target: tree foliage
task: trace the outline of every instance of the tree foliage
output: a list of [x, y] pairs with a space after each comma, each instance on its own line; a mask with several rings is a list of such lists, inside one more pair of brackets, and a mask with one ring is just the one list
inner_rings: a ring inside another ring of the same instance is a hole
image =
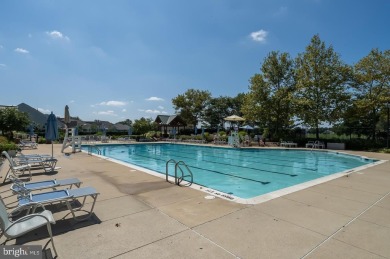
[[118, 122], [118, 123], [129, 126], [131, 127], [133, 124], [132, 120], [128, 119], [126, 119], [126, 120]]
[[224, 118], [228, 116], [232, 115], [233, 105], [233, 97], [221, 96], [220, 97], [214, 98], [211, 99], [207, 107], [204, 112], [204, 121], [208, 124], [209, 124], [211, 128], [223, 127], [224, 123]]
[[234, 114], [242, 117], [241, 109], [243, 102], [245, 94], [241, 93], [234, 97], [222, 96], [215, 98], [211, 98], [207, 106], [204, 111], [202, 120], [211, 127], [214, 128], [223, 127], [225, 122], [224, 118]]
[[368, 55], [360, 60], [354, 67], [354, 84], [353, 84], [355, 91], [355, 113], [359, 115], [361, 121], [365, 121], [369, 124], [371, 129], [369, 135], [373, 140], [375, 137], [376, 127], [379, 121], [380, 116], [379, 112], [386, 107], [386, 103], [390, 102], [390, 52], [389, 50], [382, 52], [377, 49], [373, 49]]
[[271, 52], [264, 60], [261, 70], [262, 74], [255, 74], [250, 81], [250, 88], [249, 92], [246, 96], [242, 110], [245, 118], [270, 129], [270, 133], [275, 137], [279, 137], [283, 135], [283, 130], [287, 129], [293, 124], [292, 120], [293, 114], [293, 106], [292, 99], [294, 88], [294, 63], [287, 53]]
[[198, 121], [203, 121], [215, 128], [224, 124], [223, 118], [233, 114], [243, 116], [248, 122], [269, 130], [270, 138], [277, 139], [292, 131], [295, 125], [302, 124], [314, 130], [318, 139], [321, 127], [328, 125], [340, 134], [370, 135], [375, 140], [375, 132], [379, 129], [383, 130], [387, 127], [386, 118], [387, 114], [386, 109], [387, 105], [390, 101], [390, 50], [381, 51], [374, 49], [354, 66], [350, 66], [344, 63], [331, 45], [327, 46], [318, 35], [314, 35], [303, 53], [292, 59], [288, 53], [270, 52], [263, 61], [260, 72], [250, 77], [249, 93], [242, 93], [234, 97], [223, 96], [212, 98], [210, 92], [191, 89], [172, 100], [175, 110], [190, 124], [196, 125]]
[[154, 122], [151, 118], [147, 118], [141, 117], [140, 119], [136, 119], [133, 124], [134, 134], [139, 135], [146, 134], [147, 132], [156, 130], [156, 126]]
[[319, 128], [322, 123], [327, 122], [331, 124], [338, 122], [341, 117], [349, 97], [347, 94], [347, 88], [349, 80], [351, 76], [351, 69], [341, 61], [338, 54], [334, 51], [332, 46], [328, 47], [321, 41], [320, 36], [316, 35], [311, 39], [311, 43], [306, 47], [306, 51], [298, 55], [296, 62], [297, 67], [296, 71], [297, 75], [296, 80], [297, 80], [295, 97], [297, 110], [297, 117], [306, 124], [316, 129], [316, 137], [319, 138]]
[[188, 89], [184, 94], [180, 94], [176, 97], [171, 100], [177, 113], [179, 113], [183, 119], [188, 124], [197, 125], [198, 121], [202, 120], [204, 114], [204, 110], [210, 102], [211, 98], [211, 93], [208, 91], [197, 90], [193, 89]]
[[8, 134], [11, 139], [13, 137], [12, 132], [12, 131], [25, 130], [28, 125], [30, 124], [30, 120], [27, 114], [28, 113], [21, 112], [18, 110], [14, 108], [7, 108], [3, 109], [0, 109], [0, 130], [1, 130], [3, 135], [4, 135]]

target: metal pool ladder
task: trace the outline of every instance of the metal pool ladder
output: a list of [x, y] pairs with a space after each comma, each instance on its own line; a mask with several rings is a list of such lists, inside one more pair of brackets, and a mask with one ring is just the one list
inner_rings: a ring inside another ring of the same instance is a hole
[[94, 148], [99, 156], [100, 154], [101, 156], [101, 150], [95, 145], [89, 145], [88, 148], [88, 155], [92, 155], [92, 152]]
[[[181, 186], [188, 186], [192, 185], [193, 181], [193, 175], [191, 171], [184, 161], [179, 161], [177, 162], [173, 159], [171, 159], [166, 162], [166, 181], [169, 182], [170, 182], [168, 179], [169, 172], [169, 168], [168, 167], [170, 163], [175, 165], [175, 177], [174, 175], [175, 180], [175, 184]], [[181, 183], [184, 180], [188, 183], [184, 185], [181, 185]], [[188, 174], [186, 176], [183, 170], [184, 168]], [[178, 171], [180, 171], [181, 175], [182, 176], [178, 176]]]

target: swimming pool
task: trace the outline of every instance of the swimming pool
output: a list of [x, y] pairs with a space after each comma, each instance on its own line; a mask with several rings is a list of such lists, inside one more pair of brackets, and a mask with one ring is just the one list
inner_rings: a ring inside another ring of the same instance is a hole
[[[273, 194], [279, 190], [301, 185], [324, 178], [335, 177], [335, 174], [348, 172], [353, 169], [373, 165], [377, 160], [344, 154], [338, 152], [284, 149], [242, 149], [189, 145], [163, 143], [155, 144], [98, 145], [102, 156], [141, 167], [158, 173], [165, 177], [166, 167], [166, 162], [171, 159], [184, 162], [193, 174], [193, 182], [208, 192], [221, 195], [230, 199], [250, 199], [267, 194]], [[169, 175], [174, 175], [174, 169], [172, 163], [169, 167]], [[88, 151], [88, 146], [82, 146], [83, 151]]]

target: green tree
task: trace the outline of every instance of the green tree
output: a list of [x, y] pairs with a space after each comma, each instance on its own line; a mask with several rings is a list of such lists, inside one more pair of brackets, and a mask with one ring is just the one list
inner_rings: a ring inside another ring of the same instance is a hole
[[146, 118], [142, 117], [138, 120], [136, 119], [133, 124], [134, 132], [134, 134], [139, 135], [146, 134], [147, 132], [156, 130], [156, 126], [154, 122], [151, 118]]
[[354, 83], [356, 102], [356, 112], [367, 121], [370, 121], [370, 127], [371, 129], [370, 136], [374, 141], [376, 137], [376, 128], [380, 118], [380, 110], [384, 111], [386, 108], [386, 103], [390, 102], [390, 49], [382, 52], [377, 49], [373, 49], [368, 55], [360, 60], [354, 67]]
[[284, 131], [292, 126], [293, 122], [293, 108], [292, 99], [295, 81], [294, 78], [294, 62], [290, 57], [288, 53], [281, 53], [273, 51], [265, 58], [261, 70], [262, 74], [257, 74], [252, 77], [250, 81], [250, 90], [245, 99], [242, 110], [246, 119], [250, 120], [270, 129], [270, 134], [275, 138], [281, 137]]
[[203, 115], [203, 121], [210, 125], [212, 128], [223, 127], [225, 122], [224, 118], [234, 114], [242, 117], [241, 109], [245, 94], [241, 93], [235, 97], [221, 96], [216, 98], [212, 98], [205, 109]]
[[189, 124], [196, 126], [198, 122], [202, 120], [204, 115], [204, 110], [210, 102], [211, 98], [211, 93], [208, 91], [204, 91], [192, 89], [188, 89], [184, 94], [181, 94], [171, 100], [177, 113], [179, 113], [183, 119]]
[[28, 113], [21, 112], [18, 110], [14, 108], [6, 108], [4, 109], [0, 109], [0, 131], [1, 129], [3, 135], [8, 135], [8, 136], [11, 140], [13, 137], [12, 131], [25, 130], [28, 125], [30, 124], [30, 120], [27, 114]]
[[246, 94], [244, 93], [240, 93], [236, 96], [232, 98], [231, 110], [231, 114], [228, 115], [237, 115], [242, 117], [243, 116], [242, 109], [244, 102]]
[[233, 98], [225, 96], [221, 96], [216, 98], [212, 98], [207, 106], [204, 111], [204, 119], [203, 117], [204, 122], [208, 123], [212, 128], [223, 127], [224, 123], [224, 118], [228, 116], [232, 115], [233, 105]]
[[133, 124], [132, 120], [128, 119], [126, 119], [126, 120], [118, 122], [119, 123], [125, 125], [127, 125], [131, 127]]
[[297, 90], [295, 96], [297, 111], [297, 116], [305, 124], [316, 129], [316, 138], [319, 138], [319, 128], [322, 123], [327, 122], [331, 124], [339, 122], [348, 100], [347, 89], [348, 84], [351, 77], [351, 69], [341, 61], [339, 55], [334, 51], [332, 46], [326, 47], [324, 42], [322, 42], [319, 36], [315, 35], [311, 40], [304, 53], [300, 53], [296, 59], [297, 72], [296, 83]]

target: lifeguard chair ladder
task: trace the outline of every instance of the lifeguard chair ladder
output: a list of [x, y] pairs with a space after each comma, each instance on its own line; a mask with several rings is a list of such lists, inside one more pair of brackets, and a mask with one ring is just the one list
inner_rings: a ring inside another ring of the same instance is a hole
[[63, 144], [61, 152], [63, 153], [65, 149], [66, 148], [71, 146], [72, 148], [72, 153], [79, 152], [81, 151], [81, 136], [76, 136], [76, 128], [66, 128], [65, 133]]

